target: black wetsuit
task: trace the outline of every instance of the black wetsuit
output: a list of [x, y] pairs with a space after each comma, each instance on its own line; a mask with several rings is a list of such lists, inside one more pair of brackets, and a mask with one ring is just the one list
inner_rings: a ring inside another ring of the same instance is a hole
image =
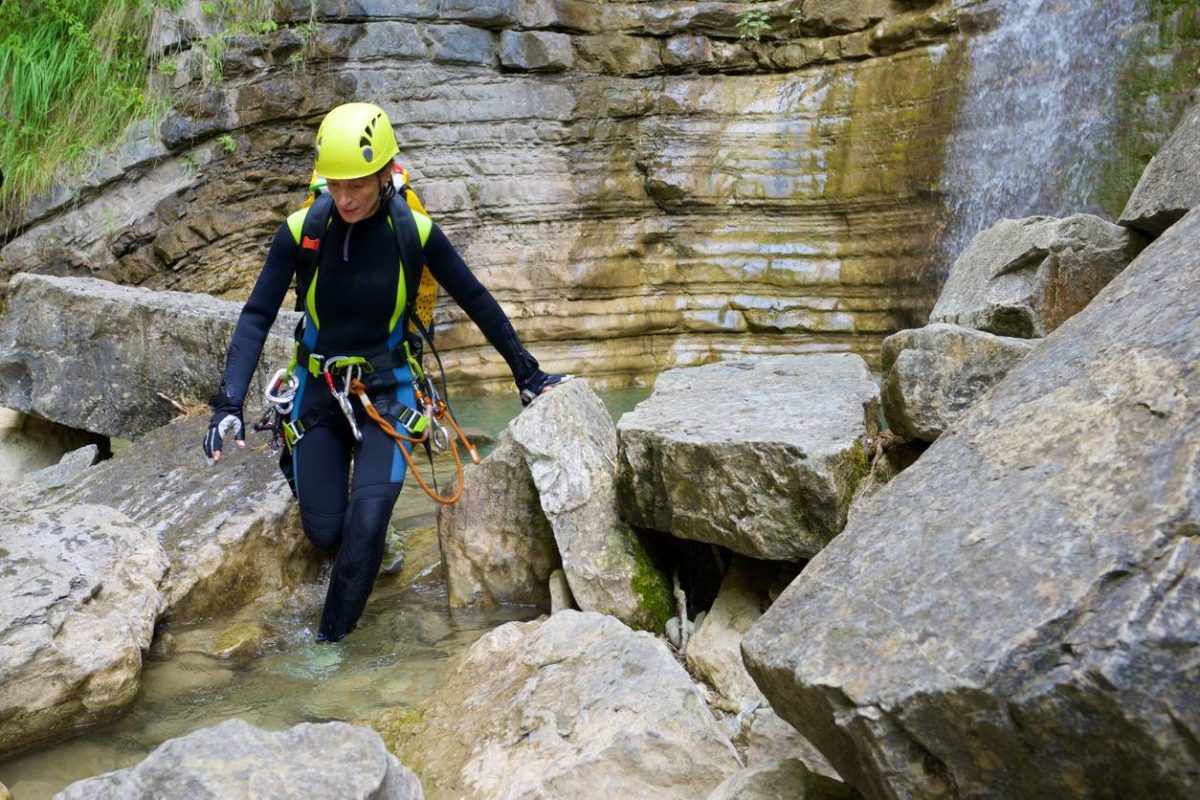
[[[389, 518], [405, 477], [406, 463], [394, 442], [355, 404], [356, 418], [363, 441], [357, 442], [342, 411], [323, 380], [316, 379], [300, 366], [296, 372], [299, 382], [292, 419], [314, 409], [326, 408], [325, 422], [308, 430], [293, 449], [293, 463], [304, 532], [317, 547], [338, 549], [317, 637], [334, 642], [353, 629], [365, 606], [381, 562]], [[349, 225], [334, 210], [320, 250], [314, 297], [318, 327], [307, 310], [304, 342], [313, 352], [326, 356], [374, 355], [395, 348], [402, 330], [389, 331], [395, 311], [398, 282], [403, 279], [397, 242], [383, 206], [373, 217]], [[231, 404], [241, 407], [267, 335], [294, 278], [297, 244], [286, 222], [274, 236], [264, 267], [241, 314], [229, 349], [221, 391]], [[537, 361], [524, 349], [501, 307], [473, 275], [439, 228], [434, 224], [424, 245], [425, 260], [432, 274], [506, 360], [519, 387], [539, 370]], [[415, 406], [409, 368], [405, 364], [392, 370], [396, 381], [388, 396], [374, 398], [385, 411], [390, 401]]]

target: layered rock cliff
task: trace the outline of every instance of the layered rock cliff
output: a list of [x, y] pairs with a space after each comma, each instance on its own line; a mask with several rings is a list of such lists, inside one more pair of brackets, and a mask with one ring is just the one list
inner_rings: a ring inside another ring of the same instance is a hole
[[[381, 103], [397, 125], [402, 157], [432, 214], [511, 315], [523, 337], [548, 369], [586, 374], [596, 387], [642, 382], [660, 371], [750, 353], [854, 351], [878, 366], [879, 341], [890, 332], [923, 324], [941, 280], [938, 242], [945, 224], [944, 152], [970, 72], [972, 39], [1002, 23], [1003, 8], [992, 0], [884, 0], [755, 4], [766, 26], [758, 41], [739, 37], [743, 3], [419, 0], [286, 0], [276, 4], [277, 29], [221, 39], [196, 1], [162, 22], [156, 47], [168, 56], [157, 80], [172, 84], [176, 105], [161, 125], [132, 131], [127, 147], [105, 167], [31, 209], [0, 251], [0, 280], [20, 271], [88, 274], [152, 288], [204, 292], [235, 300], [248, 295], [273, 230], [304, 197], [315, 127], [330, 106], [355, 98]], [[440, 343], [451, 384], [486, 391], [512, 386], [505, 367], [451, 303], [439, 312]], [[211, 79], [213, 55], [219, 56], [224, 79]]]
[[[738, 39], [736, 3], [464, 2], [431, 0], [391, 3], [322, 0], [310, 22], [308, 1], [285, 3], [278, 31], [234, 39], [224, 54], [224, 82], [205, 84], [190, 60], [206, 21], [196, 13], [164, 24], [161, 44], [172, 52], [179, 103], [160, 128], [126, 150], [120, 175], [73, 192], [70, 214], [43, 203], [4, 249], [2, 270], [91, 274], [154, 288], [209, 292], [232, 300], [248, 295], [270, 236], [286, 212], [303, 200], [315, 124], [331, 105], [354, 98], [374, 99], [390, 111], [406, 163], [431, 212], [509, 313], [534, 352], [548, 368], [585, 373], [598, 386], [633, 382], [669, 367], [717, 360], [730, 353], [853, 350], [876, 362], [880, 335], [921, 322], [936, 289], [923, 270], [941, 222], [937, 188], [940, 148], [956, 107], [964, 10], [945, 2], [804, 3], [802, 20], [792, 23], [788, 6], [767, 5], [771, 30], [760, 42]], [[452, 383], [499, 389], [510, 381], [503, 366], [454, 306], [442, 310], [440, 343]]]

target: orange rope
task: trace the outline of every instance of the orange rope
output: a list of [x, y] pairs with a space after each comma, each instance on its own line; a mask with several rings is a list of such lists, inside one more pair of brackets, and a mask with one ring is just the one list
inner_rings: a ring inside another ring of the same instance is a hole
[[[403, 446], [406, 441], [411, 444], [427, 442], [430, 434], [427, 429], [419, 438], [408, 437], [398, 432], [377, 410], [367, 394], [366, 386], [360, 380], [353, 380], [349, 386], [351, 393], [358, 396], [368, 416], [394, 441], [404, 457], [410, 470], [420, 486], [430, 498], [443, 505], [450, 505], [460, 500], [464, 487], [464, 469], [455, 439], [451, 439], [450, 446], [456, 464], [457, 478], [457, 490], [452, 498], [445, 498], [429, 487], [415, 466], [408, 449]], [[443, 418], [447, 420], [467, 447], [475, 464], [479, 464], [480, 460], [476, 450], [467, 439], [448, 411], [446, 404], [439, 400], [433, 416], [440, 422]]]

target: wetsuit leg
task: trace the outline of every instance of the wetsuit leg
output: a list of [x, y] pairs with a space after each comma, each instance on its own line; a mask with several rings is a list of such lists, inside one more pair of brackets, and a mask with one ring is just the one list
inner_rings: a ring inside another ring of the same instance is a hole
[[302, 524], [307, 538], [318, 548], [331, 550], [338, 547], [341, 541], [347, 507], [347, 490], [351, 466], [352, 438], [348, 430], [342, 432], [336, 424], [314, 426], [297, 444], [293, 454]]
[[326, 409], [324, 422], [306, 431], [293, 450], [293, 466], [303, 528], [306, 535], [315, 546], [324, 549], [333, 549], [339, 545], [347, 503], [347, 495], [354, 440], [348, 425], [326, 387], [319, 381], [308, 381], [308, 374], [302, 374], [293, 419], [317, 409]]
[[406, 465], [395, 443], [372, 421], [363, 414], [359, 425], [364, 437], [355, 454], [352, 486], [348, 508], [344, 516], [340, 535], [341, 545], [334, 563], [318, 636], [327, 641], [337, 641], [354, 629], [372, 590], [382, 559], [390, 517], [404, 479]]

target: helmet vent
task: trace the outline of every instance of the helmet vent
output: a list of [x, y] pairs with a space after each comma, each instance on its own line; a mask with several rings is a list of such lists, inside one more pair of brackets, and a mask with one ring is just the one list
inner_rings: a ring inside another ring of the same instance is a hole
[[363, 157], [366, 162], [371, 163], [374, 157], [373, 154], [373, 149], [370, 147], [364, 147], [362, 150]]

